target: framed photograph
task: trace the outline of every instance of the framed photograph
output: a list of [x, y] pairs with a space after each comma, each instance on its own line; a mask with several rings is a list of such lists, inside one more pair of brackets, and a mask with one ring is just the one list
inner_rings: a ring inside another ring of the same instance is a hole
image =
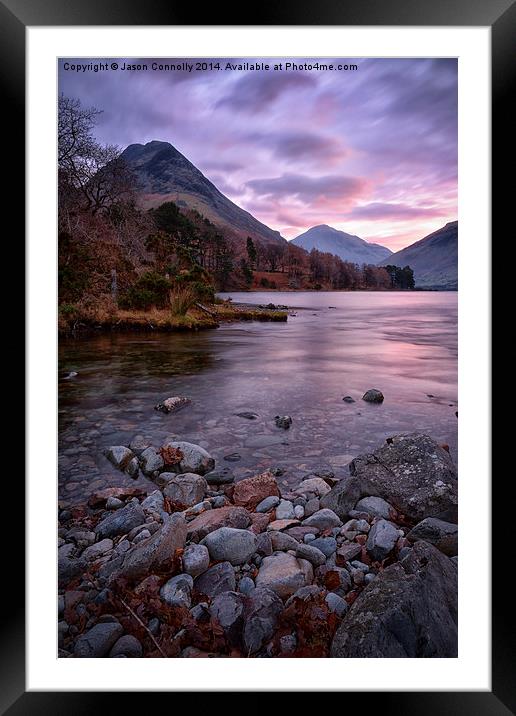
[[3, 94], [9, 122], [6, 164], [26, 187], [24, 212], [22, 192], [9, 190], [9, 205], [26, 218], [27, 335], [26, 564], [22, 558], [22, 501], [17, 496], [8, 571], [18, 596], [4, 619], [1, 644], [5, 662], [0, 701], [3, 714], [90, 712], [103, 706], [95, 692], [330, 691], [362, 692], [396, 713], [516, 713], [508, 589], [497, 588], [490, 575], [507, 575], [509, 525], [491, 515], [497, 504], [491, 481], [491, 240], [510, 204], [507, 183], [491, 188], [491, 167], [501, 166], [514, 120], [509, 89], [514, 73], [515, 5], [507, 0], [472, 7], [469, 3], [388, 2], [379, 7], [331, 3], [257, 8], [252, 24], [218, 7], [197, 24], [194, 12], [162, 3], [105, 3], [101, 9], [77, 2], [0, 1]]

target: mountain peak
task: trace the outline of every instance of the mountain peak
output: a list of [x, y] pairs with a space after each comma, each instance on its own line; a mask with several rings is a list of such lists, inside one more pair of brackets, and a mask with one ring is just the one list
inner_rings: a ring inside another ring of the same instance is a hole
[[388, 248], [375, 244], [371, 244], [357, 236], [345, 232], [324, 224], [320, 224], [309, 229], [292, 240], [292, 244], [300, 246], [308, 251], [315, 249], [325, 253], [330, 253], [350, 262], [359, 264], [368, 263], [377, 263], [386, 258], [392, 253]]

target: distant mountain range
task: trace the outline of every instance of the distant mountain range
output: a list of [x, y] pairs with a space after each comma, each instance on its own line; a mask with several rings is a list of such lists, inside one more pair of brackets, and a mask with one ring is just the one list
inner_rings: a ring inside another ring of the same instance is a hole
[[458, 286], [458, 221], [448, 223], [443, 227], [409, 246], [393, 254], [387, 259], [381, 261], [378, 265], [385, 265], [389, 264], [401, 267], [409, 265], [413, 269], [416, 288], [429, 288], [444, 290], [456, 290]]
[[348, 262], [359, 264], [376, 264], [390, 256], [393, 252], [386, 247], [373, 243], [369, 243], [355, 235], [352, 235], [323, 224], [315, 226], [293, 239], [291, 243], [310, 251], [314, 248], [322, 252], [333, 254]]
[[154, 208], [167, 201], [173, 201], [183, 209], [195, 209], [216, 225], [227, 227], [244, 239], [248, 236], [266, 243], [286, 241], [278, 232], [273, 230], [236, 205], [216, 188], [196, 167], [168, 142], [152, 141], [144, 145], [140, 144], [129, 145], [121, 154], [136, 176], [140, 187], [138, 202], [143, 208]]

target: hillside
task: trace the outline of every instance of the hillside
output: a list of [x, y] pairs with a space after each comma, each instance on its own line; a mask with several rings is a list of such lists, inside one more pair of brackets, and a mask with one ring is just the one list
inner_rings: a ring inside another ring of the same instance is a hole
[[314, 248], [325, 253], [330, 253], [352, 263], [363, 264], [376, 264], [391, 255], [391, 251], [386, 247], [376, 244], [369, 243], [357, 236], [349, 234], [326, 225], [317, 225], [293, 239], [291, 243], [310, 251]]

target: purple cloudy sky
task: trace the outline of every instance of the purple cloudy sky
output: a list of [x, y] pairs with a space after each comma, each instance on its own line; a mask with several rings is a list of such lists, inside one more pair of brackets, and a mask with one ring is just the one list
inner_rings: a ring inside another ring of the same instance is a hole
[[[457, 61], [452, 59], [352, 59], [319, 61], [354, 63], [360, 68], [354, 72], [239, 72], [221, 71], [203, 72], [151, 71], [151, 60], [145, 59], [150, 69], [140, 72], [117, 71], [76, 73], [64, 70], [60, 61], [59, 91], [103, 110], [96, 131], [99, 140], [123, 147], [156, 139], [171, 142], [228, 197], [289, 239], [314, 225], [324, 223], [398, 250], [457, 217]], [[182, 61], [159, 58], [159, 62], [176, 63]], [[102, 61], [81, 58], [80, 63]], [[270, 65], [281, 60], [265, 59]]]

